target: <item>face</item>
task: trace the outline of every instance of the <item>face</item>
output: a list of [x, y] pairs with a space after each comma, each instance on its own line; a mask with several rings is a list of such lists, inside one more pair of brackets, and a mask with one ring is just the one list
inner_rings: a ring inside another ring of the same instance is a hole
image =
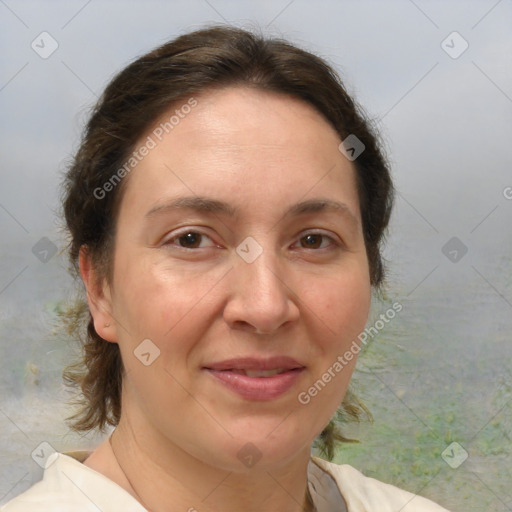
[[242, 455], [261, 454], [261, 467], [284, 462], [305, 451], [327, 423], [344, 397], [356, 358], [339, 360], [364, 328], [370, 306], [370, 282], [353, 165], [337, 150], [341, 139], [321, 115], [309, 105], [281, 95], [244, 88], [229, 88], [196, 96], [197, 104], [165, 133], [160, 126], [176, 111], [174, 106], [139, 142], [146, 145], [150, 136], [155, 143], [130, 174], [119, 212], [115, 245], [113, 279], [105, 295], [114, 323], [99, 334], [120, 346], [125, 368], [122, 409], [143, 432], [200, 460], [234, 471], [244, 470]]

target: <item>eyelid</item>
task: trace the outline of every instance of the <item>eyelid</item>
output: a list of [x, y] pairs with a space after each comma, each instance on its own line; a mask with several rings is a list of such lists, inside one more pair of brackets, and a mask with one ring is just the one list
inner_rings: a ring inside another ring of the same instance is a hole
[[[330, 246], [340, 247], [344, 246], [344, 244], [340, 237], [331, 232], [326, 232], [325, 230], [312, 228], [300, 232], [297, 238], [297, 243], [306, 236], [311, 235], [319, 235], [323, 237], [328, 238], [331, 242]], [[322, 249], [310, 249], [314, 251], [318, 251]], [[308, 249], [305, 247], [301, 247], [301, 249]], [[328, 249], [328, 247], [324, 247], [323, 249]]]
[[213, 243], [207, 247], [218, 246], [208, 234], [203, 230], [196, 227], [187, 227], [179, 228], [171, 233], [169, 237], [164, 238], [162, 245], [174, 246], [179, 249], [189, 251], [195, 251], [200, 248], [191, 248], [183, 247], [173, 243], [180, 237], [188, 233], [195, 233], [207, 238]]

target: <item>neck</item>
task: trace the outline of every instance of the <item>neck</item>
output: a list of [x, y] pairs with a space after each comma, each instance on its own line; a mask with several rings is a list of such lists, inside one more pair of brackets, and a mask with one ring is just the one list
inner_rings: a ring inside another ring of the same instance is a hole
[[298, 512], [311, 511], [312, 507], [307, 495], [307, 465], [309, 461], [309, 449], [305, 450], [287, 464], [273, 469], [266, 468], [260, 471], [253, 468], [244, 474], [215, 467], [188, 454], [166, 440], [146, 435], [142, 438], [136, 435], [128, 422], [122, 421], [110, 439], [111, 464], [118, 465], [118, 471], [111, 471], [108, 476], [131, 494], [150, 512], [168, 512], [170, 503], [173, 511], [193, 511], [243, 510], [249, 512], [273, 511], [286, 512]]

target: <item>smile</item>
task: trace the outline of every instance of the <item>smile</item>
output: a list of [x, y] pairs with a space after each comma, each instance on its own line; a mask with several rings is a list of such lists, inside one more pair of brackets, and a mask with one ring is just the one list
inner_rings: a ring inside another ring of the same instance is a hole
[[262, 378], [271, 377], [283, 373], [288, 370], [283, 369], [267, 370], [240, 370], [235, 369], [231, 370], [224, 370], [229, 371], [250, 377]]
[[212, 376], [215, 380], [233, 393], [246, 400], [265, 401], [276, 399], [291, 389], [297, 382], [305, 367], [294, 359], [287, 357], [275, 357], [270, 359], [248, 358], [240, 358], [223, 361], [209, 365], [203, 369]]

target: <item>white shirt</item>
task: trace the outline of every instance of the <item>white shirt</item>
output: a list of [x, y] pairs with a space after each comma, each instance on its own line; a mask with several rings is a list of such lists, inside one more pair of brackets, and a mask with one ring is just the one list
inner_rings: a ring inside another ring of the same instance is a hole
[[[0, 508], [0, 512], [147, 512], [145, 508], [123, 488], [102, 474], [84, 465], [73, 457], [60, 453], [49, 456], [42, 480], [35, 484], [26, 491]], [[337, 465], [312, 456], [308, 469], [308, 486], [318, 512], [448, 512], [447, 510], [426, 499], [364, 475], [350, 465]]]

